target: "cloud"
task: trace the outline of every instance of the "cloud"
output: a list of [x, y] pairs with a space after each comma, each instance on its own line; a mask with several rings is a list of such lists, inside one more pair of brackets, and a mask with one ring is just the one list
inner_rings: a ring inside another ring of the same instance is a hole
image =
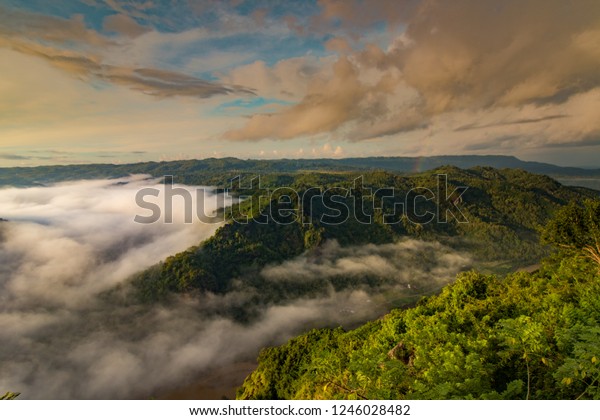
[[20, 155], [15, 154], [1, 153], [0, 153], [0, 159], [11, 160], [27, 160], [32, 159], [28, 156]]
[[[70, 19], [66, 19], [9, 9], [0, 8], [0, 34], [4, 35], [0, 41], [0, 47], [9, 48], [20, 53], [37, 57], [45, 60], [53, 66], [79, 78], [98, 80], [117, 85], [122, 85], [155, 97], [164, 98], [179, 96], [202, 98], [207, 98], [215, 95], [234, 94], [253, 95], [251, 90], [238, 86], [221, 84], [205, 80], [176, 71], [127, 65], [108, 64], [105, 57], [111, 49], [119, 46], [119, 42], [86, 28], [82, 15], [75, 15]], [[105, 29], [125, 34], [129, 36], [138, 36], [148, 31], [126, 15], [111, 15], [104, 20]]]
[[117, 0], [105, 0], [105, 4], [111, 9], [125, 16], [138, 18], [143, 19], [151, 19], [151, 16], [147, 12], [155, 7], [155, 3], [153, 1], [149, 1], [133, 2]]
[[5, 40], [16, 39], [27, 39], [33, 41], [42, 41], [48, 43], [55, 43], [59, 44], [68, 43], [73, 44], [78, 48], [101, 47], [107, 47], [113, 45], [117, 45], [115, 41], [102, 35], [97, 32], [86, 27], [83, 15], [75, 15], [68, 19], [29, 12], [11, 8], [4, 7], [0, 5], [0, 34]]
[[600, 77], [595, 70], [599, 63], [600, 46], [591, 41], [599, 28], [597, 18], [600, 8], [597, 2], [585, 1], [570, 5], [566, 11], [564, 3], [557, 1], [508, 2], [499, 7], [491, 2], [459, 2], [445, 3], [425, 1], [407, 27], [406, 35], [414, 41], [414, 46], [405, 51], [392, 52], [390, 58], [401, 67], [408, 83], [421, 92], [427, 102], [427, 111], [438, 112], [467, 107], [483, 107], [497, 105], [520, 105], [526, 103], [546, 103], [561, 102], [573, 95], [599, 86]]
[[[118, 1], [98, 2], [88, 1], [88, 6], [40, 7], [46, 13], [64, 13], [62, 18], [25, 11], [32, 8], [4, 6], [0, 13], [0, 60], [4, 82], [0, 83], [2, 135], [14, 154], [23, 154], [16, 146], [79, 149], [103, 140], [113, 149], [139, 148], [144, 141], [152, 159], [168, 153], [164, 138], [169, 136], [186, 155], [231, 154], [231, 144], [220, 139], [238, 141], [234, 154], [241, 157], [276, 148], [281, 156], [290, 156], [302, 147], [306, 152], [327, 142], [343, 146], [345, 155], [460, 153], [488, 148], [491, 153], [529, 154], [544, 148], [573, 148], [559, 158], [593, 155], [576, 152], [596, 143], [600, 126], [595, 100], [600, 82], [600, 27], [597, 20], [600, 6], [593, 0], [577, 2], [546, 1], [466, 2], [327, 0], [311, 3], [275, 5], [270, 2], [248, 3], [179, 1], [175, 3]], [[274, 106], [249, 109], [219, 108], [225, 94], [229, 103], [244, 96], [280, 101]], [[68, 10], [85, 12], [85, 16], [64, 14]], [[276, 141], [289, 140], [287, 148]], [[47, 63], [59, 71], [45, 70]]]
[[305, 56], [280, 60], [271, 67], [264, 61], [260, 60], [234, 68], [226, 73], [218, 72], [219, 79], [227, 84], [246, 86], [253, 89], [259, 95], [266, 97], [284, 100], [301, 100], [306, 94], [310, 82], [315, 79], [331, 78], [332, 69], [331, 65], [336, 59], [332, 56], [318, 58], [310, 56]]
[[[577, 152], [579, 148], [591, 147], [600, 136], [600, 109], [591, 104], [600, 99], [600, 89], [594, 89], [587, 92], [572, 96], [565, 102], [557, 104], [526, 104], [518, 107], [512, 106], [503, 106], [479, 109], [466, 109], [446, 112], [430, 117], [427, 121], [427, 125], [402, 133], [401, 142], [394, 134], [385, 139], [374, 139], [368, 142], [369, 146], [386, 145], [386, 149], [377, 152], [384, 154], [398, 154], [398, 148], [413, 155], [438, 155], [468, 153], [475, 151], [479, 153], [516, 155], [528, 160], [549, 161], [559, 165], [570, 165], [577, 166], [581, 164], [578, 160], [585, 161], [583, 157], [590, 153], [595, 154], [598, 150], [590, 149], [585, 152]], [[562, 148], [561, 154], [551, 151], [557, 148]], [[578, 156], [570, 161], [569, 156]], [[564, 152], [566, 148], [570, 149], [568, 153]], [[594, 165], [590, 159], [589, 164]]]
[[[531, 115], [508, 125], [530, 125], [539, 137], [537, 144], [555, 144], [557, 134], [575, 147], [595, 135], [600, 126], [598, 122], [586, 124], [586, 130], [571, 130], [575, 126], [567, 119], [578, 120], [576, 103], [592, 95], [600, 85], [600, 25], [597, 17], [600, 13], [600, 3], [590, 0], [567, 5], [559, 1], [505, 2], [501, 5], [488, 1], [473, 3], [469, 1], [447, 2], [425, 0], [421, 2], [371, 2], [326, 0], [321, 2], [322, 12], [313, 22], [316, 27], [333, 31], [336, 24], [351, 31], [385, 22], [388, 31], [405, 26], [405, 30], [387, 45], [368, 43], [350, 52], [339, 38], [331, 38], [327, 45], [341, 54], [329, 77], [316, 76], [310, 79], [306, 93], [298, 104], [273, 114], [255, 114], [242, 127], [226, 131], [224, 138], [232, 140], [288, 139], [323, 134], [354, 141], [378, 139], [391, 136], [399, 143], [406, 141], [406, 132], [421, 136], [429, 127], [443, 135], [445, 127], [433, 127], [435, 122], [453, 115], [478, 117], [480, 111], [495, 116], [497, 111], [519, 115], [525, 107]], [[485, 127], [492, 137], [505, 138], [501, 123]], [[468, 121], [457, 127], [480, 127], [477, 121]], [[553, 115], [567, 115], [553, 124], [546, 124]], [[558, 127], [561, 134], [553, 133], [548, 127]], [[457, 152], [457, 143], [446, 144]], [[584, 115], [595, 113], [588, 109]]]
[[123, 67], [105, 64], [97, 57], [85, 56], [72, 51], [59, 50], [35, 44], [26, 44], [14, 42], [11, 46], [14, 51], [42, 58], [55, 67], [79, 77], [92, 78], [118, 85], [122, 85], [141, 92], [145, 94], [163, 98], [182, 96], [201, 98], [207, 98], [215, 95], [230, 94], [240, 94], [253, 95], [252, 91], [239, 86], [230, 86], [206, 81], [198, 78], [173, 71], [148, 68], [137, 68]]
[[[22, 397], [35, 399], [90, 398], [146, 398], [186, 384], [206, 370], [255, 357], [261, 347], [282, 341], [307, 328], [322, 326], [352, 325], [383, 314], [390, 306], [389, 297], [415, 296], [437, 290], [470, 260], [466, 257], [439, 244], [410, 240], [396, 244], [359, 246], [344, 248], [333, 242], [290, 261], [264, 268], [261, 275], [268, 284], [320, 282], [322, 292], [310, 298], [301, 297], [281, 303], [256, 307], [256, 317], [252, 323], [240, 324], [217, 314], [233, 306], [252, 307], [262, 291], [244, 286], [224, 295], [178, 296], [172, 304], [141, 305], [128, 301], [120, 291], [127, 291], [126, 278], [131, 274], [210, 235], [217, 226], [195, 224], [187, 225], [176, 219], [174, 224], [135, 225], [131, 220], [137, 210], [132, 197], [138, 189], [153, 183], [143, 175], [123, 179], [71, 182], [36, 188], [0, 190], [0, 215], [10, 220], [0, 224], [0, 323], [3, 327], [0, 331], [0, 389], [22, 391]], [[336, 275], [358, 279], [358, 287], [336, 291], [332, 285]], [[373, 288], [360, 281], [371, 276], [382, 279], [380, 286]]]
[[347, 34], [354, 38], [358, 38], [365, 34], [366, 30], [379, 23], [386, 23], [391, 26], [400, 24], [405, 22], [413, 15], [415, 8], [419, 5], [420, 1], [416, 0], [402, 0], [398, 1], [378, 0], [365, 1], [359, 0], [319, 0], [319, 4], [321, 11], [311, 19], [310, 25], [312, 31], [326, 32], [331, 31], [332, 27], [339, 26]]
[[[343, 134], [339, 136], [352, 141], [362, 140], [416, 129], [427, 125], [426, 117], [414, 109], [421, 101], [413, 89], [402, 82], [400, 72], [392, 70], [384, 73], [375, 69], [370, 72], [365, 71], [364, 61], [370, 61], [380, 50], [374, 46], [368, 54], [363, 54], [360, 61], [342, 56], [333, 64], [331, 74], [323, 72], [311, 79], [305, 97], [297, 104], [289, 107], [278, 113], [253, 115], [242, 128], [230, 130], [224, 133], [224, 138], [228, 140], [241, 141], [246, 140], [255, 141], [268, 138], [284, 140], [302, 136], [313, 136], [338, 130]], [[395, 112], [402, 113], [399, 117]]]
[[455, 274], [472, 264], [470, 258], [436, 242], [430, 242], [411, 239], [395, 243], [379, 245], [372, 244], [360, 246], [341, 247], [336, 241], [330, 241], [317, 250], [278, 265], [265, 267], [261, 274], [268, 280], [277, 282], [304, 283], [316, 280], [328, 281], [336, 277], [348, 277], [360, 279], [371, 277], [384, 281], [388, 288], [403, 289], [401, 296], [420, 295], [427, 294], [452, 280]]
[[316, 134], [337, 129], [350, 118], [357, 118], [359, 114], [359, 109], [356, 105], [364, 95], [364, 88], [358, 80], [358, 74], [351, 62], [345, 59], [340, 59], [334, 64], [332, 81], [314, 80], [308, 88], [308, 93], [300, 103], [276, 114], [260, 114], [252, 116], [242, 129], [226, 131], [224, 138], [230, 140], [258, 140], [266, 138], [289, 139], [299, 136]]
[[[128, 152], [132, 150], [142, 150], [147, 151], [146, 160], [159, 159], [162, 154], [176, 155], [172, 150], [177, 149], [187, 155], [197, 157], [225, 147], [210, 142], [221, 133], [225, 117], [202, 117], [221, 102], [221, 98], [215, 97], [198, 100], [188, 97], [174, 97], [158, 100], [122, 85], [111, 86], [94, 80], [80, 80], [50, 65], [48, 61], [6, 49], [0, 49], [0, 72], [3, 76], [0, 86], [0, 134], [3, 140], [0, 152], [31, 156], [31, 161], [3, 161], [4, 166], [18, 164], [39, 165], [48, 163], [37, 160], [30, 150], [56, 150], [61, 154], [48, 155], [58, 164], [103, 161], [93, 156], [95, 152], [119, 153], [123, 161], [132, 160]], [[102, 145], [101, 150], [92, 145]]]
[[113, 14], [115, 15], [110, 15], [104, 18], [103, 24], [103, 28], [105, 31], [112, 32], [134, 38], [143, 34], [151, 30], [150, 28], [140, 25], [135, 19], [123, 14]]
[[339, 37], [335, 37], [328, 40], [325, 44], [326, 49], [334, 51], [337, 51], [341, 53], [347, 53], [351, 52], [351, 48], [350, 44], [347, 39]]
[[205, 81], [201, 79], [176, 72], [163, 70], [142, 68], [132, 70], [115, 68], [111, 66], [107, 66], [104, 73], [107, 80], [117, 83], [122, 83], [142, 92], [153, 95], [162, 97], [177, 96], [191, 96], [204, 98], [219, 94], [254, 94], [251, 90], [238, 86], [227, 86]]
[[[600, 127], [597, 122], [600, 117], [600, 110], [590, 105], [600, 98], [600, 87], [583, 93], [574, 95], [564, 102], [557, 104], [529, 104], [518, 107], [499, 107], [489, 110], [472, 111], [468, 110], [445, 114], [453, 129], [453, 133], [444, 133], [450, 141], [462, 139], [464, 145], [488, 143], [488, 147], [495, 147], [499, 150], [507, 151], [522, 149], [534, 149], [544, 147], [554, 147], [583, 146], [592, 139], [600, 137]], [[441, 118], [435, 122], [439, 127]]]
[[469, 124], [456, 128], [455, 131], [460, 131], [473, 130], [485, 128], [504, 126], [508, 125], [521, 124], [529, 124], [536, 123], [544, 121], [557, 119], [569, 117], [566, 115], [550, 115], [545, 117], [533, 118], [526, 118], [509, 121], [506, 121], [482, 125]]
[[[144, 175], [128, 179], [86, 181], [57, 184], [53, 186], [22, 189], [16, 188], [5, 188], [0, 191], [1, 196], [0, 213], [12, 222], [5, 227], [2, 254], [4, 264], [10, 275], [3, 283], [4, 290], [20, 298], [27, 297], [37, 301], [65, 305], [81, 305], [85, 297], [111, 288], [133, 273], [197, 242], [204, 237], [210, 236], [218, 226], [213, 224], [187, 225], [183, 223], [183, 202], [175, 202], [174, 214], [177, 218], [174, 224], [155, 223], [150, 225], [133, 223], [133, 217], [137, 214], [145, 215], [135, 202], [135, 193], [141, 188], [150, 184]], [[163, 203], [157, 199], [156, 204]]]

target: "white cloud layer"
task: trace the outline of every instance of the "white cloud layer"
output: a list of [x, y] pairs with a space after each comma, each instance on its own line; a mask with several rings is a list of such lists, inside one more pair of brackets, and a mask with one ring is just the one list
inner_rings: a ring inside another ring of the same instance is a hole
[[[3, 225], [3, 240], [0, 250], [3, 292], [0, 302], [9, 307], [22, 301], [65, 306], [85, 306], [89, 297], [113, 287], [128, 276], [210, 236], [219, 225], [213, 224], [183, 224], [183, 200], [174, 200], [174, 223], [139, 224], [132, 221], [136, 214], [147, 215], [147, 210], [140, 209], [135, 202], [135, 194], [141, 187], [156, 184], [143, 175], [119, 180], [102, 180], [62, 183], [51, 186], [22, 189], [10, 188], [0, 190], [0, 214], [11, 222]], [[208, 200], [207, 206], [216, 206], [216, 200]], [[162, 195], [154, 202], [161, 203]]]
[[[266, 267], [261, 274], [266, 282], [329, 281], [336, 276], [358, 278], [376, 276], [385, 280], [382, 287], [335, 291], [331, 285], [319, 297], [292, 301], [260, 308], [254, 323], [243, 325], [214, 314], [215, 310], [250, 302], [255, 291], [242, 289], [223, 295], [181, 296], [171, 305], [143, 305], [124, 301], [120, 293], [105, 294], [132, 274], [211, 235], [217, 225], [183, 224], [181, 207], [175, 209], [175, 223], [136, 224], [131, 220], [139, 211], [134, 200], [135, 191], [152, 183], [143, 176], [134, 176], [126, 179], [83, 181], [23, 189], [10, 188], [0, 189], [0, 217], [10, 220], [0, 224], [0, 391], [19, 391], [25, 399], [146, 398], [179, 387], [198, 376], [203, 370], [245, 359], [253, 359], [261, 347], [281, 342], [306, 328], [327, 325], [352, 325], [382, 314], [390, 307], [389, 297], [428, 293], [451, 280], [456, 272], [469, 262], [468, 258], [438, 244], [411, 240], [395, 244], [343, 248], [333, 241], [320, 249], [279, 265]], [[215, 209], [213, 201], [206, 210]]]

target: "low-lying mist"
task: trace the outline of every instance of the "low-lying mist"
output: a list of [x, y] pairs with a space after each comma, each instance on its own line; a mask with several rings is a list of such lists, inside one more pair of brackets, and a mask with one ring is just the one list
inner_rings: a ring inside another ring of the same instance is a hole
[[[335, 240], [289, 261], [265, 267], [260, 273], [266, 287], [316, 282], [325, 284], [319, 294], [288, 299], [285, 303], [265, 305], [255, 308], [258, 315], [249, 323], [241, 324], [218, 314], [220, 308], [253, 302], [251, 297], [261, 291], [241, 288], [224, 295], [179, 296], [168, 304], [145, 305], [108, 299], [106, 293], [135, 273], [212, 235], [219, 225], [198, 223], [186, 224], [176, 216], [183, 215], [182, 203], [175, 203], [175, 223], [136, 224], [132, 220], [139, 211], [133, 198], [138, 189], [156, 183], [143, 176], [134, 176], [126, 179], [71, 182], [25, 189], [0, 189], [0, 217], [10, 221], [0, 223], [0, 391], [21, 392], [24, 399], [86, 399], [147, 398], [191, 381], [204, 371], [236, 361], [254, 359], [262, 346], [281, 343], [304, 329], [320, 326], [352, 325], [381, 315], [400, 298], [432, 293], [453, 279], [455, 274], [470, 263], [469, 257], [437, 243], [409, 240], [393, 244], [340, 247]], [[337, 288], [335, 278], [355, 279], [353, 287]], [[205, 215], [216, 209], [216, 200], [205, 200]], [[362, 280], [380, 279], [375, 285]]]

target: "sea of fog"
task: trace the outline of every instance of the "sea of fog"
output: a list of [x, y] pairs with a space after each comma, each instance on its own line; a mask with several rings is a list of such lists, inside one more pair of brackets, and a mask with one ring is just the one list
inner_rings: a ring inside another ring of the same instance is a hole
[[[135, 196], [140, 189], [150, 187], [160, 189], [153, 202], [162, 209], [164, 192], [155, 179], [137, 175], [122, 179], [68, 182], [29, 188], [0, 188], [0, 217], [9, 221], [0, 223], [0, 394], [7, 391], [20, 392], [25, 399], [92, 399], [147, 398], [192, 382], [208, 369], [254, 359], [262, 346], [280, 343], [309, 327], [355, 324], [381, 315], [399, 295], [414, 296], [431, 293], [453, 279], [456, 273], [470, 263], [469, 257], [436, 243], [408, 240], [394, 244], [341, 247], [335, 242], [326, 243], [317, 254], [305, 254], [281, 264], [265, 266], [261, 274], [265, 282], [321, 280], [325, 282], [334, 276], [376, 276], [390, 280], [388, 288], [375, 292], [365, 288], [335, 292], [332, 286], [324, 295], [259, 308], [260, 315], [251, 324], [241, 324], [221, 316], [210, 316], [210, 309], [249, 299], [244, 292], [233, 292], [223, 295], [181, 296], [170, 304], [140, 304], [107, 298], [107, 292], [119, 286], [127, 289], [127, 279], [133, 274], [210, 237], [221, 224], [184, 223], [183, 200], [174, 200], [174, 223], [134, 223], [135, 215], [148, 215], [136, 205]], [[208, 196], [203, 204], [205, 215], [215, 211], [220, 200], [206, 188]], [[196, 187], [178, 185], [195, 195]]]

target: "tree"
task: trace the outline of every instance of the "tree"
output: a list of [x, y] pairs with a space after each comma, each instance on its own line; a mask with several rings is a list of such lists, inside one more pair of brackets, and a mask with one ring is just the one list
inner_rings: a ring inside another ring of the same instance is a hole
[[532, 373], [533, 363], [542, 362], [545, 366], [548, 362], [546, 356], [550, 349], [545, 337], [543, 325], [534, 321], [528, 316], [523, 315], [515, 319], [509, 319], [500, 321], [501, 330], [500, 335], [504, 340], [504, 345], [506, 349], [503, 353], [504, 356], [518, 355], [525, 362], [527, 378], [527, 389], [526, 400], [530, 398], [531, 391]]
[[600, 327], [578, 327], [568, 332], [572, 335], [574, 345], [572, 356], [566, 359], [564, 364], [558, 368], [555, 374], [555, 378], [560, 381], [560, 386], [572, 387], [579, 390], [580, 393], [576, 399], [585, 398], [600, 399], [600, 356], [597, 351], [600, 346]]
[[547, 225], [542, 234], [542, 238], [545, 242], [562, 248], [581, 251], [588, 257], [600, 265], [600, 200], [585, 200], [582, 206], [572, 202], [558, 211], [556, 215]]

